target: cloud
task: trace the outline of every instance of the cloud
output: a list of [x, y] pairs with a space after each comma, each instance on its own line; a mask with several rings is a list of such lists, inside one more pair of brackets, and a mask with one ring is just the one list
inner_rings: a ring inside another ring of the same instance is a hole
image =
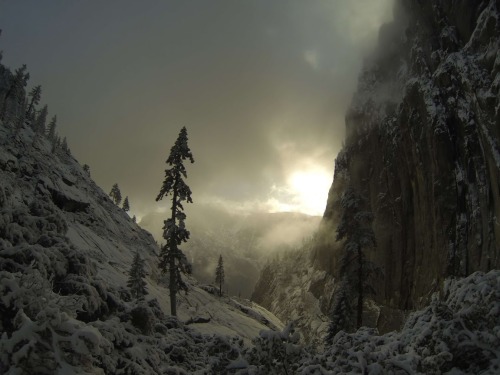
[[319, 65], [319, 58], [318, 53], [314, 50], [306, 50], [304, 53], [304, 59], [314, 70], [318, 69]]
[[195, 202], [213, 202], [234, 210], [270, 210], [303, 209], [300, 194], [291, 187], [292, 174], [312, 170], [328, 171], [332, 177], [334, 160], [344, 137], [344, 114], [355, 88], [363, 53], [373, 41], [379, 24], [389, 17], [390, 0], [324, 1], [266, 1], [236, 2], [230, 1], [152, 2], [146, 7], [132, 0], [113, 3], [74, 2], [61, 4], [55, 0], [42, 2], [1, 2], [0, 7], [0, 22], [4, 31], [0, 40], [4, 54], [4, 62], [13, 67], [28, 63], [32, 84], [43, 84], [43, 103], [48, 103], [50, 114], [58, 114], [60, 133], [68, 138], [71, 149], [80, 162], [90, 164], [92, 177], [107, 192], [116, 181], [130, 200], [132, 213], [141, 216], [167, 204], [154, 201], [163, 180], [166, 159], [180, 128], [187, 125], [190, 145], [196, 162], [188, 167], [188, 180]]

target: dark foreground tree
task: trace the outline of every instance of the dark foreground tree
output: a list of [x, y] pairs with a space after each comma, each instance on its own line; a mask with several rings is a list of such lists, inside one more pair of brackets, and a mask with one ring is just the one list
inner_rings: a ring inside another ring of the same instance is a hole
[[117, 183], [115, 183], [112, 187], [111, 191], [110, 191], [109, 195], [115, 204], [118, 205], [120, 204], [122, 198], [121, 193], [119, 187]]
[[331, 345], [334, 337], [340, 330], [350, 331], [353, 325], [353, 314], [351, 300], [351, 292], [346, 277], [341, 282], [340, 286], [334, 298], [331, 313], [331, 318], [326, 339], [327, 344]]
[[215, 281], [219, 286], [219, 296], [222, 296], [222, 285], [224, 284], [225, 278], [224, 270], [223, 261], [222, 255], [220, 255], [217, 268], [216, 269], [216, 274]]
[[188, 159], [191, 163], [195, 163], [193, 157], [188, 145], [187, 129], [183, 126], [166, 162], [169, 167], [165, 171], [165, 179], [156, 200], [157, 201], [161, 200], [164, 196], [171, 195], [171, 217], [164, 221], [163, 232], [163, 237], [167, 242], [162, 246], [159, 258], [159, 266], [163, 273], [169, 273], [169, 284], [171, 308], [171, 314], [176, 317], [176, 295], [179, 290], [183, 290], [187, 291], [187, 286], [183, 280], [181, 274], [186, 274], [191, 272], [191, 266], [183, 252], [178, 247], [189, 239], [189, 232], [185, 226], [185, 222], [186, 216], [184, 212], [183, 202], [192, 203], [191, 190], [184, 180], [187, 176], [186, 169], [183, 162]]
[[138, 251], [136, 251], [134, 256], [132, 265], [129, 274], [129, 278], [126, 285], [130, 288], [132, 296], [138, 299], [144, 297], [147, 293], [146, 283], [144, 280], [146, 273], [144, 267], [144, 261], [140, 256]]
[[[350, 185], [342, 195], [340, 204], [343, 210], [341, 220], [337, 230], [337, 241], [345, 239], [341, 261], [341, 267], [340, 272], [341, 278], [353, 286], [354, 292], [357, 297], [356, 320], [357, 329], [362, 326], [362, 317], [365, 292], [374, 293], [373, 289], [368, 282], [375, 273], [379, 271], [371, 262], [367, 261], [365, 252], [370, 249], [376, 246], [375, 236], [371, 226], [373, 219], [372, 213], [366, 209], [366, 202], [364, 198], [356, 192]], [[345, 301], [349, 302], [349, 296]]]

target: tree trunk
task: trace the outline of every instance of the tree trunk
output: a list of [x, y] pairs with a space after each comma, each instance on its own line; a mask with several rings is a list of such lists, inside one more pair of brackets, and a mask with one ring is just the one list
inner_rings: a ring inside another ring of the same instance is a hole
[[222, 295], [222, 281], [220, 281], [219, 294], [220, 298]]
[[360, 247], [358, 247], [358, 295], [357, 318], [357, 328], [359, 329], [362, 325], [363, 303], [363, 270], [362, 265], [363, 267], [362, 251]]
[[[176, 239], [171, 237], [171, 242], [169, 252], [170, 252], [169, 261], [169, 272], [170, 276], [169, 281], [170, 299], [171, 307], [171, 316], [177, 316], [176, 311], [176, 288], [177, 284], [175, 268], [175, 255], [177, 248]], [[175, 227], [176, 221], [177, 199], [177, 192], [175, 184], [173, 189], [172, 208], [172, 214], [171, 218]]]

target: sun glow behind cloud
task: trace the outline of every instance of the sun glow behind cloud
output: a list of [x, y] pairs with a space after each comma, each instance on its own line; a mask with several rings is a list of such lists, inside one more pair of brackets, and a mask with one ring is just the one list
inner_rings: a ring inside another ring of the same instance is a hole
[[325, 167], [318, 165], [312, 165], [308, 167], [295, 170], [290, 172], [287, 177], [285, 185], [274, 185], [272, 186], [267, 198], [261, 200], [257, 199], [242, 202], [223, 199], [211, 196], [201, 196], [198, 201], [203, 204], [207, 204], [222, 208], [231, 213], [247, 214], [255, 212], [294, 212], [301, 213], [313, 216], [322, 216], [326, 206], [328, 196], [328, 192], [332, 182], [332, 173]]
[[319, 168], [303, 171], [297, 171], [292, 174], [289, 179], [289, 184], [295, 196], [300, 211], [314, 215], [319, 215], [323, 214], [327, 199], [328, 191], [331, 184], [331, 175], [326, 171]]
[[321, 216], [324, 212], [331, 183], [331, 173], [324, 168], [317, 166], [306, 169], [298, 170], [291, 172], [288, 176], [286, 186], [273, 186], [270, 196], [266, 203], [268, 212], [298, 212], [315, 216]]

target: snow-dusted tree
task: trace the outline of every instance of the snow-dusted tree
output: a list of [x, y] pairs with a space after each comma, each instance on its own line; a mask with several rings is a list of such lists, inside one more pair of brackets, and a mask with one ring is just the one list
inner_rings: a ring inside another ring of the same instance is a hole
[[373, 215], [370, 211], [366, 209], [366, 200], [354, 190], [351, 185], [348, 187], [341, 196], [341, 206], [343, 211], [340, 223], [337, 228], [336, 241], [345, 240], [341, 261], [341, 267], [340, 271], [341, 277], [354, 286], [354, 291], [357, 296], [356, 320], [358, 328], [362, 326], [362, 318], [364, 298], [365, 292], [373, 292], [371, 285], [367, 282], [378, 269], [371, 263], [366, 260], [365, 251], [376, 246], [375, 236], [371, 226], [373, 219]]
[[342, 330], [346, 331], [350, 331], [353, 325], [352, 319], [353, 315], [351, 303], [351, 293], [346, 277], [341, 282], [338, 290], [336, 293], [333, 303], [331, 313], [331, 318], [326, 339], [327, 344], [331, 345], [333, 339], [338, 332]]
[[69, 147], [67, 143], [67, 141], [66, 137], [64, 137], [61, 144], [61, 148], [63, 151], [65, 153], [69, 155], [71, 153]]
[[39, 110], [35, 119], [32, 123], [33, 130], [38, 134], [42, 134], [45, 135], [46, 131], [46, 124], [48, 113], [48, 107], [46, 104], [40, 111]]
[[126, 212], [130, 210], [129, 199], [128, 201], [128, 196], [126, 196], [123, 202], [122, 209]]
[[222, 285], [224, 284], [225, 278], [224, 270], [223, 261], [222, 255], [220, 255], [218, 263], [216, 270], [215, 282], [219, 285], [219, 296], [222, 296]]
[[138, 251], [136, 251], [133, 260], [131, 268], [129, 272], [129, 278], [127, 282], [127, 285], [130, 289], [133, 296], [138, 299], [143, 298], [147, 293], [146, 283], [143, 279], [147, 276], [144, 267], [144, 261], [141, 257]]
[[39, 103], [41, 98], [41, 91], [42, 93], [41, 85], [38, 85], [34, 87], [33, 88], [28, 95], [30, 99], [28, 107], [26, 111], [26, 120], [30, 123], [31, 123], [35, 120], [36, 107]]
[[111, 191], [110, 191], [109, 195], [113, 201], [116, 205], [119, 205], [122, 199], [121, 193], [119, 187], [117, 183], [115, 183], [112, 187]]
[[[254, 347], [247, 352], [246, 357], [250, 366], [246, 366], [250, 371], [244, 373], [259, 374], [298, 374], [298, 365], [310, 356], [300, 343], [300, 334], [296, 331], [292, 321], [281, 332], [273, 330], [261, 330], [258, 337], [252, 340]], [[304, 374], [308, 374], [319, 373], [313, 370], [310, 372], [300, 372]]]
[[191, 272], [191, 266], [183, 252], [179, 248], [180, 245], [188, 240], [190, 234], [185, 225], [186, 216], [184, 212], [183, 202], [192, 203], [191, 190], [184, 180], [187, 176], [186, 169], [183, 162], [187, 159], [194, 164], [193, 156], [188, 146], [187, 130], [184, 126], [181, 130], [166, 162], [169, 167], [165, 171], [165, 179], [156, 200], [157, 201], [161, 200], [165, 195], [172, 195], [171, 217], [164, 221], [163, 232], [163, 237], [166, 241], [166, 244], [162, 246], [159, 258], [159, 266], [163, 273], [169, 273], [169, 284], [171, 308], [171, 314], [176, 317], [176, 295], [178, 290], [183, 290], [187, 291], [187, 286], [183, 280], [181, 274]]
[[137, 219], [135, 215], [133, 215], [132, 220], [135, 224], [137, 220]]
[[57, 117], [58, 116], [54, 115], [51, 120], [48, 126], [47, 132], [47, 136], [49, 140], [53, 143], [55, 143], [57, 137], [56, 132], [57, 121]]
[[25, 93], [24, 89], [26, 86], [29, 79], [29, 73], [26, 72], [27, 68], [25, 64], [22, 67], [17, 69], [13, 77], [5, 94], [2, 99], [0, 110], [0, 118], [3, 120], [17, 120], [21, 116], [25, 116]]

